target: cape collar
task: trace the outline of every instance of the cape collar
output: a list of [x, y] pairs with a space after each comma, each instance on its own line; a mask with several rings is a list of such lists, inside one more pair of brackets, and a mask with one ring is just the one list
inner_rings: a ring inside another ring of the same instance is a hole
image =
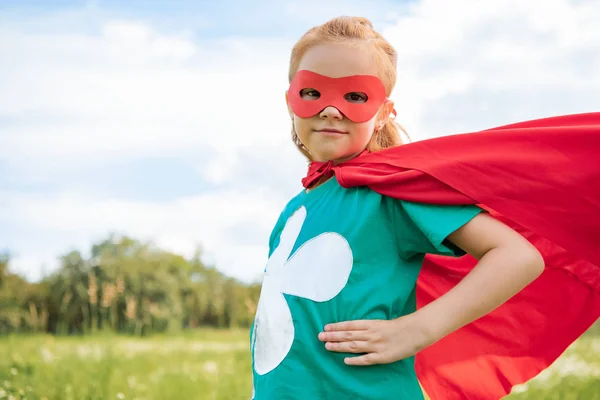
[[[346, 161], [340, 163], [336, 163], [333, 159], [325, 162], [310, 161], [308, 168], [306, 176], [302, 179], [302, 183], [305, 188], [308, 189], [312, 188], [313, 185], [321, 180], [328, 179], [334, 175], [334, 166], [339, 166], [343, 165]], [[370, 153], [370, 151], [365, 149], [355, 157], [350, 160], [355, 160], [360, 157], [366, 154]]]

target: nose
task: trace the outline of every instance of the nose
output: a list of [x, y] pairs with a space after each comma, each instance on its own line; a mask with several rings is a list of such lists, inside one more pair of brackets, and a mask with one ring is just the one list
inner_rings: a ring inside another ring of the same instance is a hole
[[342, 120], [344, 117], [342, 113], [335, 107], [331, 106], [328, 106], [322, 110], [319, 115], [321, 119], [335, 119]]

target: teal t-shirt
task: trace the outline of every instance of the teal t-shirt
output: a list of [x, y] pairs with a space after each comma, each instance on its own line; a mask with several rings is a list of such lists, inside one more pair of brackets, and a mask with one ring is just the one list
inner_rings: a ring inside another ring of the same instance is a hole
[[253, 395], [255, 400], [344, 399], [404, 399], [417, 400], [423, 398], [414, 367], [414, 357], [387, 364], [364, 367], [348, 366], [342, 360], [349, 354], [329, 352], [317, 337], [327, 323], [361, 319], [393, 319], [416, 310], [415, 285], [426, 253], [449, 255], [463, 254], [459, 249], [449, 247], [445, 240], [447, 236], [465, 224], [482, 210], [475, 206], [440, 206], [406, 202], [381, 195], [365, 187], [345, 189], [333, 178], [307, 193], [303, 191], [288, 203], [275, 226], [270, 239], [270, 251], [251, 339], [253, 370]]

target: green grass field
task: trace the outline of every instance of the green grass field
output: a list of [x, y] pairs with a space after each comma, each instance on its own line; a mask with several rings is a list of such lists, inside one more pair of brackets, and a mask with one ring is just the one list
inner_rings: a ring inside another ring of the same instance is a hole
[[[76, 338], [56, 338], [49, 336], [16, 337], [0, 338], [0, 400], [112, 400], [116, 399], [161, 400], [169, 399], [248, 400], [251, 392], [250, 364], [247, 331], [214, 331], [206, 330], [174, 337], [155, 337], [148, 339], [138, 339], [119, 336], [107, 336]], [[527, 384], [517, 387], [509, 399], [518, 400], [600, 400], [600, 336], [585, 336], [571, 346], [552, 367]]]

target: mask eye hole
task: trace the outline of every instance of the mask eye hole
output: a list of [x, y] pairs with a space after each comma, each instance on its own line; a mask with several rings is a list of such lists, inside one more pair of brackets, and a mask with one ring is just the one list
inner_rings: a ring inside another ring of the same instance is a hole
[[316, 100], [320, 98], [320, 92], [312, 88], [306, 88], [304, 89], [303, 89], [299, 92], [300, 96], [303, 100]]
[[368, 97], [365, 93], [359, 92], [351, 92], [344, 95], [344, 99], [349, 102], [352, 103], [366, 103], [368, 99]]

